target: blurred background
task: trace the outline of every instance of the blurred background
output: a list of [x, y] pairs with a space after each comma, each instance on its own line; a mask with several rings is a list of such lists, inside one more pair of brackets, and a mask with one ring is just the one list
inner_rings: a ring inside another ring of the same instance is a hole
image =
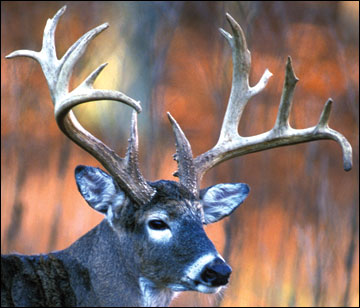
[[[171, 157], [175, 150], [173, 134], [166, 115], [167, 110], [176, 118], [190, 141], [195, 157], [216, 144], [230, 91], [232, 66], [230, 46], [218, 31], [219, 26], [230, 32], [225, 16], [227, 11], [237, 20], [244, 30], [252, 56], [251, 85], [255, 85], [267, 67], [274, 74], [265, 90], [252, 99], [245, 110], [239, 126], [239, 135], [250, 136], [269, 130], [274, 124], [281, 93], [287, 56], [292, 56], [295, 73], [300, 80], [295, 91], [293, 108], [290, 120], [293, 127], [304, 128], [316, 125], [324, 104], [330, 96], [334, 102], [329, 126], [345, 135], [353, 146], [354, 166], [350, 172], [343, 171], [341, 148], [334, 141], [319, 141], [261, 152], [230, 160], [209, 171], [202, 182], [203, 187], [222, 182], [247, 182], [252, 190], [245, 203], [230, 217], [206, 228], [206, 232], [233, 268], [230, 284], [223, 294], [207, 295], [191, 292], [183, 293], [172, 302], [172, 306], [359, 306], [359, 80], [359, 3], [354, 1], [290, 2], [255, 1], [225, 2], [214, 1], [188, 2], [32, 2], [2, 1], [1, 6], [1, 252], [42, 253], [65, 248], [101, 221], [103, 216], [92, 210], [78, 193], [73, 174], [77, 164], [99, 166], [98, 162], [62, 135], [55, 122], [48, 87], [37, 62], [27, 58], [3, 59], [7, 54], [18, 49], [40, 50], [45, 23], [66, 3], [68, 7], [57, 28], [56, 39], [58, 57], [62, 56], [69, 46], [88, 30], [104, 22], [110, 22], [110, 28], [93, 41], [75, 68], [71, 84], [72, 89], [101, 63], [110, 63], [95, 82], [97, 88], [119, 90], [142, 102], [143, 112], [139, 115], [140, 161], [142, 172], [148, 180], [171, 179], [176, 166]], [[130, 124], [130, 108], [113, 102], [97, 102], [77, 107], [75, 111], [81, 123], [90, 131], [124, 156]]]

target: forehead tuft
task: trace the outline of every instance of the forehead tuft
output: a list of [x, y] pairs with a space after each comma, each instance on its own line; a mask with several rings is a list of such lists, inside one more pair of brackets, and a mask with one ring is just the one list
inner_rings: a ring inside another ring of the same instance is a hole
[[156, 182], [150, 183], [152, 187], [156, 188], [156, 193], [151, 202], [151, 209], [156, 204], [158, 209], [161, 208], [165, 210], [170, 216], [176, 216], [181, 215], [190, 211], [197, 216], [195, 213], [199, 213], [199, 202], [197, 202], [195, 197], [192, 193], [179, 183], [172, 181], [161, 180]]
[[156, 193], [153, 200], [156, 198], [161, 199], [165, 198], [168, 200], [180, 201], [181, 200], [187, 200], [191, 201], [195, 200], [195, 196], [185, 187], [177, 182], [164, 180], [160, 180], [160, 181], [149, 183], [150, 185], [156, 189]]

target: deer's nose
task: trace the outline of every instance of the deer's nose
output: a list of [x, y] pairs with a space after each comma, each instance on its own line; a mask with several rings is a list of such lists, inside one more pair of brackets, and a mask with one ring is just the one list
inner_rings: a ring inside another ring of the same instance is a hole
[[222, 259], [218, 258], [216, 258], [216, 259], [206, 265], [204, 269], [201, 274], [201, 279], [205, 282], [210, 284], [215, 287], [215, 286], [219, 286], [226, 285], [228, 282], [232, 270], [229, 265], [226, 264]]

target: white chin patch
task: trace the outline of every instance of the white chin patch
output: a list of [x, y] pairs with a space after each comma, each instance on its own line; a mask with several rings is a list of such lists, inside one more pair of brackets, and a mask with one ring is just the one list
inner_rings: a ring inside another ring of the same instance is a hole
[[188, 278], [185, 282], [184, 280], [182, 284], [172, 284], [168, 285], [168, 288], [175, 292], [189, 291], [198, 291], [198, 292], [210, 294], [211, 293], [216, 293], [220, 291], [223, 287], [224, 286], [216, 287], [212, 287], [201, 284], [197, 284], [197, 282], [189, 279]]
[[216, 293], [220, 291], [222, 287], [223, 286], [217, 287], [211, 287], [204, 285], [201, 284], [197, 286], [195, 290], [199, 292], [211, 294], [209, 293]]

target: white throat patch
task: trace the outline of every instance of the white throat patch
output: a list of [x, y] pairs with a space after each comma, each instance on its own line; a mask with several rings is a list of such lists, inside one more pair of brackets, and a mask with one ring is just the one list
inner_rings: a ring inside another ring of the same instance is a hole
[[175, 294], [175, 293], [168, 288], [160, 289], [156, 288], [153, 282], [144, 277], [140, 277], [139, 280], [139, 284], [142, 295], [142, 306], [145, 307], [161, 307], [168, 306], [173, 298]]

